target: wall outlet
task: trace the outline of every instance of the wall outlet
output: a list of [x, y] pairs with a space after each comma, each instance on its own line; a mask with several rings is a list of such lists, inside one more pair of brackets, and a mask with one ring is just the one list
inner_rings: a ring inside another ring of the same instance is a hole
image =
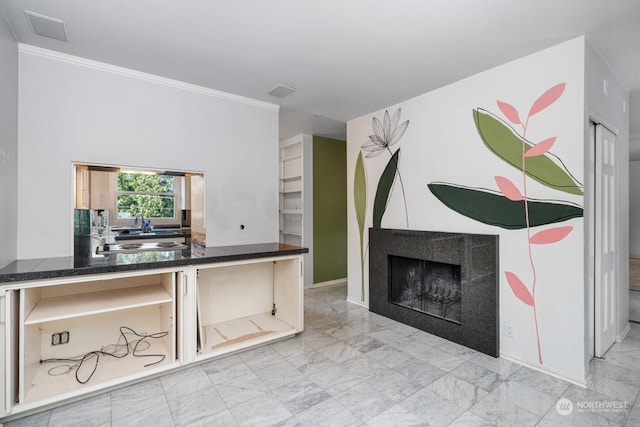
[[70, 335], [68, 331], [62, 331], [64, 332], [53, 333], [51, 337], [51, 345], [54, 346], [65, 344], [69, 342]]
[[505, 323], [505, 336], [509, 337], [510, 338], [515, 338], [515, 329], [512, 324], [509, 323]]

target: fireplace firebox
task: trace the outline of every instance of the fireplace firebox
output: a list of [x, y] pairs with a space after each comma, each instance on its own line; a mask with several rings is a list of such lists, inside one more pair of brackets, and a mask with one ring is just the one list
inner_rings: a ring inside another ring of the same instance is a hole
[[369, 307], [371, 311], [401, 322], [495, 357], [499, 356], [498, 311], [498, 236], [424, 231], [381, 229], [376, 228], [369, 231], [370, 260], [369, 267]]
[[461, 266], [452, 264], [442, 263], [425, 260], [389, 255], [389, 302], [450, 321], [460, 324], [461, 306]]

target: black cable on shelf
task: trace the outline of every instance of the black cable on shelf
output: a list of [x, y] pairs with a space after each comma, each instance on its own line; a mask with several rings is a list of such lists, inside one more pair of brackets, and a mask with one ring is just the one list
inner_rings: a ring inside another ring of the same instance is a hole
[[[134, 357], [158, 357], [159, 360], [143, 365], [145, 368], [162, 362], [167, 357], [163, 354], [140, 354], [139, 352], [147, 349], [151, 346], [147, 339], [152, 338], [161, 338], [167, 336], [168, 332], [161, 332], [148, 334], [144, 333], [139, 333], [132, 329], [126, 326], [119, 327], [120, 335], [116, 344], [110, 344], [98, 350], [91, 351], [79, 357], [63, 358], [56, 358], [44, 359], [39, 362], [44, 363], [55, 363], [64, 362], [77, 363], [74, 365], [69, 365], [66, 374], [75, 368], [75, 377], [78, 383], [83, 384], [87, 383], [93, 376], [97, 369], [101, 355], [117, 358], [123, 358], [130, 354]], [[83, 381], [79, 376], [84, 364], [95, 356], [95, 363], [91, 372]], [[139, 338], [131, 341], [127, 339], [127, 335], [134, 335]], [[118, 353], [119, 348], [124, 348], [124, 352]], [[50, 375], [61, 375], [57, 373], [53, 374], [50, 369]], [[113, 347], [113, 351], [107, 351], [105, 350]], [[147, 346], [143, 348], [140, 348], [142, 344]], [[124, 343], [120, 342], [124, 339]]]

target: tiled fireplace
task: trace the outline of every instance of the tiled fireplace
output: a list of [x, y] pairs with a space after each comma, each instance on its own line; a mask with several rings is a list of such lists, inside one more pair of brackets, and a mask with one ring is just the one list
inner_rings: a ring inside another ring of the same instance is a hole
[[369, 306], [371, 311], [490, 355], [497, 357], [499, 353], [498, 312], [498, 236], [486, 235], [386, 229], [370, 229], [369, 237]]

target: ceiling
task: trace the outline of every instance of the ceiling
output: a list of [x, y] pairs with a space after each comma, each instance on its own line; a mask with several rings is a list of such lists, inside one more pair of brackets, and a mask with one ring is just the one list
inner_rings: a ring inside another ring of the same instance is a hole
[[[345, 121], [426, 92], [580, 35], [584, 34], [631, 92], [632, 135], [640, 135], [640, 0], [405, 0], [401, 1], [359, 0], [242, 0], [226, 1], [204, 0], [0, 0], [0, 6], [19, 42], [80, 56], [281, 105], [281, 139], [303, 132], [345, 138]], [[24, 9], [64, 20], [67, 24], [69, 43], [34, 35], [25, 18]], [[267, 93], [280, 83], [298, 89], [284, 99], [274, 98]]]

